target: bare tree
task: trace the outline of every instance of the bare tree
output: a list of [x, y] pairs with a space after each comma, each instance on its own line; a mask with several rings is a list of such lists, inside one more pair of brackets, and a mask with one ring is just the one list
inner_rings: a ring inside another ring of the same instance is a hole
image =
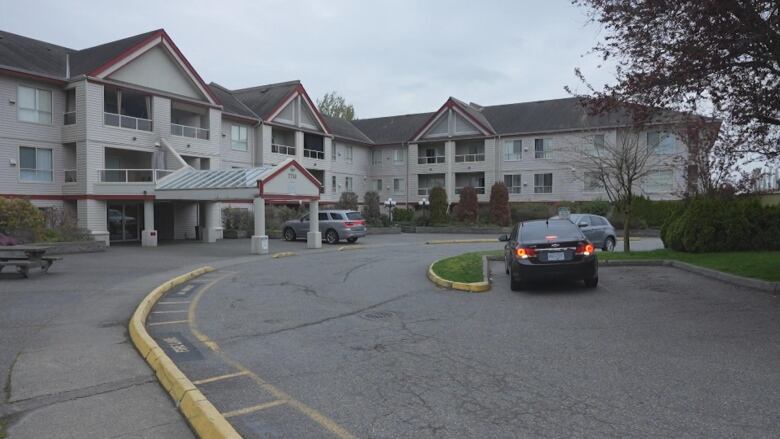
[[641, 193], [641, 184], [655, 171], [667, 168], [681, 162], [682, 157], [677, 149], [660, 154], [658, 150], [663, 132], [657, 141], [648, 142], [646, 132], [637, 127], [616, 130], [614, 137], [593, 133], [589, 133], [568, 148], [569, 158], [584, 172], [576, 174], [585, 182], [586, 187], [603, 189], [608, 199], [624, 218], [624, 250], [630, 253], [630, 229], [632, 222], [632, 203], [635, 196]]

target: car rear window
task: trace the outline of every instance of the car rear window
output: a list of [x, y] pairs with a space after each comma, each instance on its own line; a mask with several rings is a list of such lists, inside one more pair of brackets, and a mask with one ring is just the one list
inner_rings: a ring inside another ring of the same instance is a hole
[[343, 220], [344, 218], [343, 214], [331, 212], [330, 214], [333, 220]]
[[349, 212], [346, 214], [348, 219], [353, 220], [361, 220], [363, 219], [361, 213], [359, 212]]
[[578, 227], [568, 220], [549, 220], [547, 221], [533, 221], [523, 223], [520, 229], [520, 240], [523, 242], [544, 242], [548, 240], [547, 236], [555, 236], [554, 240], [559, 241], [566, 241], [583, 239]]

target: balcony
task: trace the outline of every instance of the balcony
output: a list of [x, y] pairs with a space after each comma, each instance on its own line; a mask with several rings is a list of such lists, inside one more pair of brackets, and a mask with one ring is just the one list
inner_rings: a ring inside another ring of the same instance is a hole
[[436, 155], [434, 156], [428, 156], [418, 157], [418, 164], [429, 164], [444, 163], [445, 161], [445, 156], [443, 155]]
[[272, 143], [271, 148], [271, 152], [286, 155], [295, 156], [296, 151], [294, 146], [283, 145], [281, 144]]
[[486, 159], [484, 153], [471, 153], [467, 154], [460, 154], [454, 156], [456, 163], [467, 162], [482, 162]]
[[457, 163], [462, 163], [481, 162], [485, 161], [485, 155], [484, 140], [464, 140], [462, 141], [456, 141], [455, 146], [454, 161]]
[[[485, 194], [485, 187], [477, 187], [471, 186], [475, 190], [477, 194]], [[465, 186], [463, 187], [456, 187], [455, 190], [455, 194], [460, 194], [462, 191], [464, 187], [468, 187], [470, 186]]]
[[76, 123], [76, 112], [74, 111], [70, 111], [72, 112], [68, 112], [64, 113], [64, 117], [63, 124], [66, 125], [72, 125]]
[[160, 179], [174, 172], [173, 170], [155, 169], [98, 169], [98, 181], [104, 183], [155, 183]]
[[171, 123], [171, 135], [176, 136], [187, 137], [196, 139], [209, 140], [210, 136], [210, 132], [208, 129], [192, 126], [183, 125]]
[[68, 169], [63, 171], [64, 173], [64, 182], [67, 183], [75, 183], [78, 181], [77, 174], [77, 170], [75, 169]]
[[104, 125], [151, 132], [152, 130], [152, 120], [136, 117], [117, 114], [116, 113], [104, 112]]
[[[317, 159], [324, 159], [324, 152], [322, 151], [310, 149], [304, 149], [303, 152], [304, 157], [308, 158]], [[294, 156], [294, 151], [293, 154]]]

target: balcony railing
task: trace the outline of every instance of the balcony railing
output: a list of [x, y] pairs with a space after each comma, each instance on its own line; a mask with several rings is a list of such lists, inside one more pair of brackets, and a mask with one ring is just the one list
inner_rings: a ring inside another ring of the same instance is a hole
[[303, 149], [304, 157], [316, 159], [324, 159], [324, 151], [315, 150], [311, 149]]
[[278, 144], [272, 144], [271, 147], [271, 152], [276, 153], [294, 156], [295, 154], [295, 148], [294, 146], [290, 146]]
[[151, 169], [98, 169], [98, 181], [109, 183], [154, 183], [175, 171], [172, 170]]
[[430, 194], [431, 190], [435, 187], [444, 187], [442, 186], [435, 186], [433, 187], [424, 187], [418, 188], [418, 195], [425, 196], [431, 195]]
[[77, 176], [77, 170], [75, 169], [70, 169], [68, 170], [64, 170], [64, 182], [67, 183], [74, 183], [78, 181]]
[[438, 155], [434, 156], [427, 156], [419, 157], [418, 160], [418, 164], [427, 164], [444, 163], [445, 161], [445, 156], [443, 155]]
[[455, 155], [455, 163], [464, 162], [481, 162], [485, 160], [485, 153], [474, 153], [472, 154], [463, 154]]
[[[485, 187], [481, 187], [471, 186], [475, 190], [477, 194], [485, 194]], [[455, 194], [460, 194], [462, 191], [464, 187], [466, 187], [468, 186], [463, 186], [463, 187], [456, 187], [455, 190]]]
[[104, 114], [104, 124], [106, 125], [131, 129], [146, 131], [152, 131], [152, 120], [106, 112]]
[[171, 123], [171, 134], [175, 136], [179, 136], [200, 139], [205, 140], [209, 140], [210, 133], [208, 129]]
[[72, 125], [76, 123], [76, 113], [75, 111], [73, 112], [68, 112], [64, 113], [64, 125]]

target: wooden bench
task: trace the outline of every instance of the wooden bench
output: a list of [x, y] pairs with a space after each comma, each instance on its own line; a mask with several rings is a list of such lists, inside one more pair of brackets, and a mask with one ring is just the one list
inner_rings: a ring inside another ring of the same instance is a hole
[[45, 274], [54, 262], [63, 259], [60, 257], [44, 256], [49, 247], [47, 246], [9, 246], [5, 247], [0, 247], [0, 273], [5, 266], [15, 266], [18, 273], [25, 278], [29, 278], [29, 269], [39, 267]]

